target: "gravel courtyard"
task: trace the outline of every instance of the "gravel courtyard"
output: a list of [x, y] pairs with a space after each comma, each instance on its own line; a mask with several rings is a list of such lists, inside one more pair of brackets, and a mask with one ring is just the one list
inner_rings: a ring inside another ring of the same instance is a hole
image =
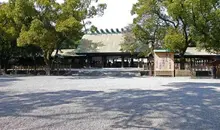
[[143, 77], [81, 77], [56, 77], [39, 76], [35, 77], [0, 77], [0, 130], [46, 130], [50, 129], [55, 130], [129, 130], [143, 129], [144, 130], [180, 130], [216, 130], [220, 129], [220, 80], [208, 79], [173, 78]]

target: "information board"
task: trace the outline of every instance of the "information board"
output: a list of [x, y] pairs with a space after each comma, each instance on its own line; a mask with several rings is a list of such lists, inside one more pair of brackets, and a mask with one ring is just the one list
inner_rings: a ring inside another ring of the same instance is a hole
[[173, 76], [174, 74], [174, 53], [165, 51], [155, 51], [154, 54], [154, 62], [155, 76], [158, 75], [169, 75]]

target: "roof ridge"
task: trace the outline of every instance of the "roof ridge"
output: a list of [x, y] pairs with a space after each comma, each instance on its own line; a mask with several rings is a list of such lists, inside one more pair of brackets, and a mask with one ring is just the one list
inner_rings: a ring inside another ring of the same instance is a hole
[[117, 29], [119, 28], [112, 29], [114, 28], [109, 29], [105, 28], [107, 29], [97, 29], [88, 31], [86, 34], [91, 35], [106, 34], [122, 34], [127, 32], [129, 31], [125, 28]]

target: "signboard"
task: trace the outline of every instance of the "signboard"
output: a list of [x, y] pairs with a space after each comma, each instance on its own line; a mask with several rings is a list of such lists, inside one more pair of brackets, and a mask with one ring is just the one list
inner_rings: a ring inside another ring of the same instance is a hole
[[160, 75], [174, 76], [174, 53], [164, 50], [155, 50], [154, 53], [154, 64], [155, 76]]

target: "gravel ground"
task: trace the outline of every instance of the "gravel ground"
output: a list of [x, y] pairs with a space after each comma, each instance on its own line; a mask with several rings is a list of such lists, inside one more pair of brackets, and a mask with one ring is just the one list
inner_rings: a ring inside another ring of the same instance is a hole
[[208, 79], [173, 78], [143, 77], [145, 78], [133, 77], [126, 77], [122, 78], [116, 77], [56, 77], [39, 76], [35, 77], [0, 77], [0, 130], [47, 130], [49, 129], [56, 130], [125, 130], [123, 129], [134, 130], [138, 129], [149, 130], [153, 129], [160, 130], [177, 130], [181, 129], [188, 130], [218, 130], [220, 127], [220, 80]]

